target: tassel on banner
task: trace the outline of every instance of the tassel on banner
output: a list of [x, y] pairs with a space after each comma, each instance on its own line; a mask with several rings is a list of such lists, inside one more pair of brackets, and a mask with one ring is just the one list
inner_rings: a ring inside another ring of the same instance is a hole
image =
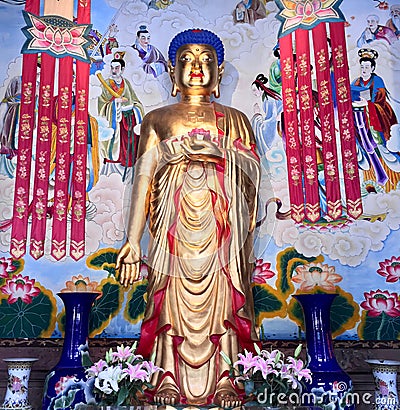
[[284, 110], [284, 129], [286, 149], [290, 199], [291, 205], [291, 215], [294, 220], [299, 223], [305, 219], [304, 203], [301, 150], [298, 127], [296, 85], [294, 61], [292, 43], [292, 35], [289, 34], [279, 40], [281, 55], [282, 87], [282, 98]]

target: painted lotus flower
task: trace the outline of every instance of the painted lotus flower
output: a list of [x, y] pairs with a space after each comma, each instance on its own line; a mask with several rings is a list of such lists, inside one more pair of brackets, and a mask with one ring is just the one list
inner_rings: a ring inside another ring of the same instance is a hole
[[253, 272], [253, 282], [260, 284], [267, 283], [267, 280], [273, 277], [275, 274], [271, 269], [270, 271], [271, 263], [267, 262], [264, 262], [263, 259], [257, 259], [255, 268]]
[[0, 288], [1, 292], [9, 295], [8, 302], [11, 304], [16, 302], [19, 298], [25, 303], [29, 304], [32, 302], [32, 298], [40, 294], [40, 289], [34, 286], [35, 282], [35, 279], [31, 279], [27, 276], [23, 277], [20, 273], [6, 281], [5, 285]]
[[328, 21], [335, 20], [340, 21], [342, 18], [342, 14], [339, 9], [340, 1], [336, 0], [277, 0], [277, 4], [281, 11], [278, 16], [279, 19], [283, 21], [283, 27], [280, 31], [285, 32], [292, 31], [301, 25], [305, 25], [311, 27], [322, 21]]
[[382, 262], [378, 262], [380, 267], [377, 271], [378, 274], [384, 277], [386, 277], [386, 282], [391, 283], [392, 283], [396, 282], [400, 280], [400, 257], [391, 256], [393, 257], [389, 260], [390, 259], [386, 259]]
[[62, 289], [61, 291], [62, 293], [73, 292], [97, 292], [98, 282], [94, 281], [90, 281], [89, 277], [82, 277], [84, 276], [80, 274], [76, 276], [72, 276], [72, 279], [66, 282], [66, 288]]
[[317, 287], [327, 291], [335, 291], [335, 284], [342, 280], [342, 276], [335, 273], [335, 268], [326, 264], [316, 263], [311, 263], [311, 264], [299, 266], [295, 269], [296, 275], [292, 276], [292, 281], [300, 285], [299, 288], [300, 291], [310, 291]]
[[400, 301], [398, 293], [390, 293], [386, 290], [382, 291], [379, 289], [375, 291], [365, 292], [364, 296], [366, 300], [359, 305], [364, 309], [368, 311], [368, 316], [375, 317], [379, 316], [383, 313], [389, 316], [394, 317], [400, 317]]
[[16, 268], [12, 263], [12, 258], [10, 258], [0, 257], [0, 277], [9, 279], [10, 273], [14, 272], [16, 269]]
[[59, 18], [63, 22], [57, 21], [53, 21], [45, 18], [41, 18], [25, 11], [24, 16], [27, 23], [27, 29], [24, 30], [24, 34], [26, 35], [29, 49], [37, 51], [46, 51], [57, 56], [70, 55], [85, 61], [87, 57], [85, 48], [89, 43], [86, 35], [89, 30], [89, 26], [80, 24], [76, 25], [68, 26], [68, 21], [64, 23], [65, 19]]

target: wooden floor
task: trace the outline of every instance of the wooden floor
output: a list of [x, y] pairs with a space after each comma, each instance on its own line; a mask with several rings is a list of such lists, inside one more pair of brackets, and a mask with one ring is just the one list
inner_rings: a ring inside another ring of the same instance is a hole
[[[374, 387], [372, 374], [369, 365], [365, 363], [365, 359], [381, 359], [400, 360], [400, 341], [382, 342], [340, 341], [335, 341], [334, 344], [336, 356], [340, 365], [352, 378], [355, 392], [361, 397], [369, 393], [373, 400]], [[51, 368], [57, 364], [61, 353], [63, 339], [37, 339], [33, 340], [15, 339], [0, 339], [0, 359], [14, 357], [30, 357], [39, 359], [33, 364], [29, 385], [29, 400], [34, 410], [42, 410], [41, 402], [45, 377]], [[132, 344], [132, 339], [91, 339], [89, 343], [90, 355], [93, 360], [97, 360], [102, 357], [108, 349], [122, 343], [126, 345]], [[299, 343], [292, 341], [269, 341], [264, 343], [266, 348], [279, 348], [291, 355]], [[7, 366], [4, 361], [0, 360], [0, 405], [4, 398], [7, 380]], [[372, 410], [374, 406], [362, 403], [357, 406], [357, 410]], [[400, 382], [397, 387], [400, 388]]]

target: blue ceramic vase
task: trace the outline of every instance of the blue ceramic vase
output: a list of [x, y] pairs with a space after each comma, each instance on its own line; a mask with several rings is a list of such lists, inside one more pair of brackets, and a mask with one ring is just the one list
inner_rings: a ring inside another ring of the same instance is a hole
[[57, 294], [63, 301], [65, 308], [65, 334], [62, 352], [58, 363], [48, 374], [45, 382], [42, 406], [42, 410], [59, 409], [72, 409], [78, 404], [86, 404], [93, 403], [94, 399], [92, 391], [93, 386], [87, 383], [83, 361], [88, 354], [89, 317], [92, 305], [99, 293], [93, 292], [70, 292]]
[[348, 410], [355, 410], [352, 382], [347, 373], [345, 373], [338, 363], [334, 353], [330, 322], [330, 312], [333, 301], [337, 295], [335, 294], [299, 294], [293, 296], [300, 304], [303, 310], [305, 327], [308, 362], [308, 367], [312, 374], [312, 384], [307, 384], [308, 394], [306, 399], [310, 403], [303, 403], [322, 407], [323, 408], [335, 410], [343, 409]]

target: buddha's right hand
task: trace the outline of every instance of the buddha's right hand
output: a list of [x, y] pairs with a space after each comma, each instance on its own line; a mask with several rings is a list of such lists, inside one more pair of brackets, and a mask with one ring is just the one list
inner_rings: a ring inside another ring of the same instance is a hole
[[135, 250], [130, 244], [128, 240], [121, 248], [117, 256], [116, 265], [115, 269], [119, 274], [119, 280], [121, 284], [126, 287], [133, 284], [133, 282], [138, 280], [140, 276], [140, 247], [136, 245]]

